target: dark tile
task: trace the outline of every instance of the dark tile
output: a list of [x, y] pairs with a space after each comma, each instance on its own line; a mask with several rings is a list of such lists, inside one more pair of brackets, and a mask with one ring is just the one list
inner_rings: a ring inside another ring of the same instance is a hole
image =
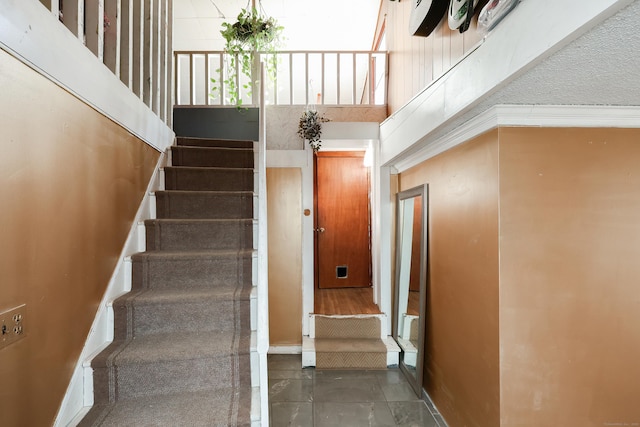
[[398, 426], [409, 427], [437, 427], [437, 422], [431, 414], [426, 405], [423, 401], [416, 401], [414, 402], [389, 402], [388, 404], [395, 422]]
[[394, 384], [383, 384], [381, 387], [385, 396], [385, 397], [388, 402], [406, 401], [417, 401], [422, 402], [422, 401], [415, 392], [413, 388], [407, 383], [398, 383]]
[[314, 427], [326, 427], [347, 426], [351, 427], [368, 426], [396, 426], [390, 410], [385, 402], [344, 403], [334, 402], [314, 402]]
[[315, 402], [376, 402], [385, 400], [384, 394], [376, 378], [372, 376], [364, 377], [349, 376], [343, 377], [327, 377], [319, 376], [316, 372], [316, 378], [314, 383], [313, 396]]
[[308, 379], [310, 380], [314, 378], [314, 369], [304, 369], [302, 370], [269, 370], [268, 375], [269, 380], [285, 379]]
[[306, 427], [313, 426], [313, 403], [289, 402], [275, 402], [271, 404], [270, 418], [271, 417], [270, 427], [274, 427], [286, 426], [293, 427]]
[[279, 380], [269, 380], [269, 398], [271, 402], [313, 402], [313, 380], [283, 379]]
[[363, 379], [372, 379], [376, 378], [377, 373], [382, 371], [358, 370], [328, 370], [316, 369], [316, 378], [324, 380], [329, 380], [350, 378]]
[[407, 379], [401, 371], [397, 369], [389, 369], [387, 370], [383, 370], [374, 372], [374, 374], [380, 383], [381, 385], [390, 384], [408, 384]]
[[302, 369], [302, 364], [301, 355], [297, 354], [270, 354], [267, 359], [268, 363], [268, 370], [298, 370]]

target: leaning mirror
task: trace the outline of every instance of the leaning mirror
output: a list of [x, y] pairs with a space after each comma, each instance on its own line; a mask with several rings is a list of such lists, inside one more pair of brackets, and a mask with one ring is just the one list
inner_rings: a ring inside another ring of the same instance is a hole
[[395, 303], [393, 335], [401, 349], [400, 356], [400, 368], [407, 377], [417, 394], [421, 396], [423, 369], [423, 355], [425, 328], [425, 317], [427, 273], [427, 186], [423, 185], [397, 194], [397, 210], [396, 221], [397, 225]]

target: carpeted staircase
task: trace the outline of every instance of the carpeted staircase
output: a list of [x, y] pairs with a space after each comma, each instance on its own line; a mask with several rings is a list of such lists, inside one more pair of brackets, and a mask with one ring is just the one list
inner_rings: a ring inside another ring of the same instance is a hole
[[318, 369], [385, 369], [389, 366], [397, 365], [398, 349], [393, 339], [383, 336], [381, 322], [384, 316], [376, 315], [312, 315], [311, 328], [313, 332], [310, 337], [303, 340], [303, 366], [314, 366]]
[[171, 166], [164, 169], [165, 190], [155, 193], [157, 219], [146, 220], [146, 251], [132, 256], [132, 291], [114, 301], [114, 341], [90, 363], [93, 370], [94, 406], [81, 422], [80, 426], [251, 426], [250, 297], [252, 289], [252, 261], [254, 254], [254, 155], [252, 142], [193, 139], [178, 139], [178, 145], [171, 148]]

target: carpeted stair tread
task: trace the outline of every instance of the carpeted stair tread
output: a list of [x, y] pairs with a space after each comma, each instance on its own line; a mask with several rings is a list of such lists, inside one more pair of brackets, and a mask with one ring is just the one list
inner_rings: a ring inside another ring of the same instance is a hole
[[131, 292], [119, 298], [113, 303], [114, 321], [114, 339], [122, 339], [134, 336], [138, 337], [151, 334], [171, 334], [195, 331], [225, 331], [234, 330], [237, 326], [235, 317], [228, 313], [248, 313], [250, 309], [251, 285], [247, 284], [242, 286], [191, 287], [147, 289]]
[[146, 233], [146, 244], [148, 250], [189, 250], [212, 249], [244, 249], [253, 247], [253, 219], [154, 219], [145, 221]]
[[381, 339], [351, 339], [328, 338], [321, 339], [315, 338], [315, 344], [316, 352], [378, 352], [386, 354], [387, 348]]
[[[111, 344], [99, 355], [92, 362], [92, 367], [96, 368], [109, 365], [146, 364], [179, 360], [195, 360], [220, 355], [228, 355], [235, 341], [239, 340], [239, 352], [249, 354], [250, 337], [248, 333], [238, 337], [236, 331], [198, 331], [196, 332], [185, 332], [177, 334], [163, 334], [145, 335], [125, 341], [115, 341]], [[117, 351], [117, 356], [113, 357], [113, 350]]]
[[252, 168], [254, 165], [254, 154], [253, 149], [241, 148], [216, 147], [171, 146], [171, 159], [173, 166], [219, 167], [246, 168]]
[[132, 288], [155, 288], [178, 287], [185, 288], [203, 286], [225, 286], [252, 283], [252, 267], [254, 250], [241, 250], [239, 251], [218, 251], [146, 252], [132, 255]]
[[[244, 300], [249, 300], [251, 291], [251, 286], [242, 287], [230, 286], [228, 287], [194, 287], [186, 290], [182, 288], [172, 288], [150, 289], [137, 293], [134, 297], [137, 305], [145, 305], [168, 304], [174, 303], [177, 304], [205, 301]], [[114, 306], [127, 304], [122, 297], [113, 302]]]
[[209, 260], [213, 258], [244, 258], [251, 257], [255, 251], [254, 249], [226, 250], [203, 250], [199, 249], [189, 251], [185, 250], [179, 251], [149, 251], [132, 254], [131, 257], [134, 260], [163, 259], [200, 259]]
[[254, 196], [253, 191], [198, 191], [172, 190], [155, 192], [157, 218], [168, 218], [187, 219], [194, 218], [210, 219], [233, 218], [253, 218]]
[[253, 168], [235, 168], [213, 167], [198, 167], [172, 166], [163, 168], [165, 179], [165, 190], [214, 191], [252, 191], [254, 188], [254, 172]]
[[[246, 393], [237, 393], [231, 387], [213, 391], [208, 390], [197, 392], [173, 394], [166, 396], [152, 396], [121, 401], [111, 404], [96, 405], [77, 427], [166, 426], [181, 426], [200, 427], [223, 426], [250, 426], [250, 396]], [[232, 417], [229, 416], [231, 406], [238, 406], [240, 410], [238, 414]]]
[[243, 148], [253, 148], [254, 144], [253, 141], [247, 140], [239, 140], [217, 139], [200, 138], [190, 137], [178, 137], [175, 143], [179, 146], [187, 146], [210, 147], [220, 147]]

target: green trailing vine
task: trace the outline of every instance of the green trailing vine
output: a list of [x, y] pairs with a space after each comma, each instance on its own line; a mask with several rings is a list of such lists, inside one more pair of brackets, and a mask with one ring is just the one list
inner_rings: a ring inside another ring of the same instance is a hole
[[321, 147], [322, 123], [330, 121], [320, 114], [315, 110], [305, 110], [299, 120], [298, 132], [297, 133], [303, 140], [307, 140], [314, 152], [317, 152]]
[[[225, 65], [225, 75], [222, 83], [227, 89], [230, 103], [237, 106], [243, 105], [240, 90], [237, 86], [237, 69], [252, 82], [253, 80], [252, 71], [255, 55], [259, 53], [267, 53], [265, 64], [266, 72], [270, 78], [275, 79], [277, 66], [276, 48], [280, 46], [283, 29], [274, 18], [265, 16], [253, 7], [252, 10], [242, 9], [235, 23], [223, 23], [221, 33], [226, 43], [224, 51], [229, 55]], [[215, 78], [210, 78], [213, 84], [211, 96], [215, 96], [216, 92], [220, 90], [220, 86]], [[251, 97], [251, 84], [243, 84], [242, 88], [247, 90], [247, 94]]]

